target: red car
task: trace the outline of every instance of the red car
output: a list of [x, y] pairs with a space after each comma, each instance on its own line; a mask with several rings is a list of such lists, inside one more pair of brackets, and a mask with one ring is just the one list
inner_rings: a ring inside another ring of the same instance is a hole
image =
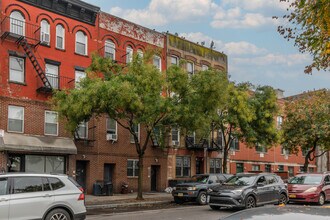
[[330, 173], [306, 173], [304, 174], [299, 174], [288, 181], [288, 186], [289, 198], [290, 202], [314, 202], [320, 205], [324, 205], [325, 201], [330, 201]]

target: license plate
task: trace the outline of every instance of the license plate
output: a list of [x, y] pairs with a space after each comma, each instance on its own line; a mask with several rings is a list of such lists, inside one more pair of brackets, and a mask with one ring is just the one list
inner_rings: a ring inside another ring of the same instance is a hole
[[179, 198], [180, 197], [183, 197], [183, 193], [178, 193]]
[[296, 195], [294, 194], [289, 194], [289, 198], [296, 198]]
[[207, 203], [211, 202], [210, 201], [210, 196], [207, 196]]

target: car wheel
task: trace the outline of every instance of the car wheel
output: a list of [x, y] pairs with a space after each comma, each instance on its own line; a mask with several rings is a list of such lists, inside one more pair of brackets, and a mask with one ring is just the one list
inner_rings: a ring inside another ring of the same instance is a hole
[[283, 205], [287, 204], [288, 200], [287, 202], [287, 197], [283, 192], [280, 196], [278, 203], [280, 205], [281, 204], [285, 204]]
[[325, 202], [325, 197], [323, 193], [320, 193], [319, 200], [318, 201], [318, 205], [323, 206]]
[[213, 210], [218, 210], [222, 207], [218, 206], [210, 205], [210, 208]]
[[248, 196], [245, 203], [245, 207], [246, 209], [253, 208], [256, 206], [256, 202], [253, 196]]
[[46, 220], [71, 220], [71, 218], [69, 214], [66, 210], [62, 209], [55, 209], [51, 211], [47, 214], [47, 215], [45, 219]]
[[174, 202], [177, 204], [183, 204], [184, 202], [184, 200], [183, 199], [178, 197], [174, 197]]
[[197, 198], [197, 202], [201, 205], [206, 205], [207, 203], [207, 197], [206, 192], [200, 192]]

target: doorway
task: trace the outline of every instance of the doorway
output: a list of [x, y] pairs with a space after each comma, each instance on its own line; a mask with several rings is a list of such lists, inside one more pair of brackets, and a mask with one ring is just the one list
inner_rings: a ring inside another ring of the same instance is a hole
[[158, 165], [151, 165], [151, 191], [152, 191], [156, 192], [157, 190], [158, 179], [157, 177], [159, 176], [160, 166]]
[[111, 182], [113, 183], [115, 164], [104, 164], [104, 182]]
[[196, 157], [196, 174], [203, 174], [204, 172], [204, 167], [203, 158], [199, 157]]
[[83, 188], [86, 193], [86, 178], [87, 174], [86, 176], [87, 166], [87, 161], [76, 161], [76, 180], [81, 187], [83, 187]]

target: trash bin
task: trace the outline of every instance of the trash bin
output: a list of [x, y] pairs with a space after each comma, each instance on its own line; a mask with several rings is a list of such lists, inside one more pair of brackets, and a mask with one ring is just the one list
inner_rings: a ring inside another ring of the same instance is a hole
[[112, 182], [105, 182], [104, 185], [105, 195], [108, 196], [113, 196], [113, 186]]
[[93, 185], [93, 195], [97, 196], [101, 196], [102, 194], [102, 189], [103, 187], [101, 183], [97, 182], [96, 181]]

